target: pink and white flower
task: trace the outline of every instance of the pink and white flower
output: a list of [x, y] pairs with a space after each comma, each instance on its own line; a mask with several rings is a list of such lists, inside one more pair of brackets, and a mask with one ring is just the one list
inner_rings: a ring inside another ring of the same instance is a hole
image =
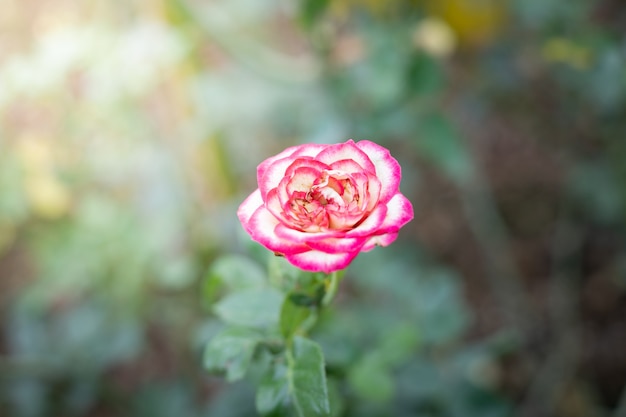
[[291, 147], [261, 163], [257, 169], [258, 188], [239, 207], [238, 216], [244, 228], [253, 239], [278, 255], [285, 256], [290, 263], [304, 270], [328, 273], [346, 268], [359, 253], [373, 249], [376, 245], [387, 246], [396, 239], [399, 229], [413, 218], [412, 204], [400, 193], [401, 167], [388, 150], [372, 142], [350, 140], [344, 143], [331, 145], [308, 144]]

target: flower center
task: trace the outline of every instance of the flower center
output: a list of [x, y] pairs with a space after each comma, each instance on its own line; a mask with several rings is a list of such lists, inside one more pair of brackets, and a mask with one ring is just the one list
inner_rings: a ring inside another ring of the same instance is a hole
[[338, 229], [349, 229], [364, 216], [359, 206], [359, 192], [353, 178], [345, 172], [334, 170], [324, 170], [314, 181], [308, 191], [297, 191], [292, 194], [290, 204], [291, 216], [299, 227], [305, 230], [317, 231], [323, 228]]

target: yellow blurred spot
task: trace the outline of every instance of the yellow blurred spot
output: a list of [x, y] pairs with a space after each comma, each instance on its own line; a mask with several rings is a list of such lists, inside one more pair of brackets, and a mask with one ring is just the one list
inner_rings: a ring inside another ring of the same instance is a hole
[[506, 2], [499, 0], [430, 0], [427, 4], [427, 9], [434, 15], [439, 17], [446, 22], [454, 31], [458, 35], [459, 42], [476, 46], [487, 44], [492, 41], [500, 32], [505, 23], [506, 15]]
[[26, 172], [39, 172], [48, 169], [52, 166], [53, 158], [53, 150], [51, 144], [44, 139], [36, 136], [26, 136], [19, 139], [16, 150], [19, 157]]
[[24, 172], [24, 188], [32, 211], [40, 217], [48, 219], [56, 219], [61, 217], [69, 211], [71, 200], [70, 192], [66, 187], [57, 177], [55, 173], [55, 150], [54, 143], [44, 135], [32, 132], [23, 134], [16, 143], [16, 152]]
[[436, 18], [427, 18], [420, 22], [416, 27], [412, 35], [412, 39], [415, 46], [434, 56], [443, 58], [451, 55], [454, 51], [457, 44], [457, 40], [454, 32], [444, 21]]
[[545, 43], [542, 49], [542, 57], [548, 62], [567, 64], [574, 68], [581, 70], [589, 68], [591, 61], [591, 50], [576, 44], [568, 39], [562, 38], [552, 38]]
[[189, 171], [189, 175], [193, 178], [199, 189], [205, 190], [201, 193], [206, 196], [208, 204], [216, 199], [224, 198], [233, 194], [233, 187], [231, 175], [224, 149], [218, 134], [210, 136], [204, 140], [193, 145], [189, 150], [190, 152], [189, 157], [192, 162], [188, 165]]
[[66, 187], [57, 179], [50, 175], [29, 175], [25, 180], [25, 189], [31, 208], [35, 214], [43, 218], [50, 219], [57, 219], [63, 216], [69, 211], [71, 199], [70, 194]]

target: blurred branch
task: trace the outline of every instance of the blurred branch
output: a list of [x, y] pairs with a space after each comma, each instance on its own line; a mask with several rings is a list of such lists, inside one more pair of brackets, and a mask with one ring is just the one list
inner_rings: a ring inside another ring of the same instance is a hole
[[532, 311], [528, 302], [526, 292], [522, 284], [523, 280], [515, 262], [510, 253], [510, 244], [507, 229], [497, 209], [489, 188], [486, 182], [480, 174], [476, 174], [468, 182], [461, 187], [463, 207], [467, 217], [469, 225], [483, 250], [486, 259], [488, 271], [487, 276], [494, 296], [507, 323], [523, 334], [528, 335], [532, 321]]
[[520, 415], [524, 416], [549, 415], [554, 415], [567, 383], [574, 378], [579, 360], [580, 354], [580, 333], [576, 311], [576, 292], [572, 285], [572, 281], [578, 273], [577, 264], [572, 262], [580, 251], [582, 240], [577, 229], [567, 221], [567, 214], [562, 210], [556, 223], [552, 243], [553, 273], [550, 289], [550, 315], [552, 327], [555, 333], [556, 342], [529, 387], [525, 399], [520, 408]]

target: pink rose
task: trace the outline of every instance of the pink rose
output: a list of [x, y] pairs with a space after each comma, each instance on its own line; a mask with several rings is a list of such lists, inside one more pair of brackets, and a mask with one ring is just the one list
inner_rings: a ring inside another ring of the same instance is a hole
[[359, 253], [373, 249], [376, 245], [387, 246], [396, 239], [399, 229], [413, 218], [413, 206], [399, 191], [401, 167], [388, 150], [372, 142], [350, 140], [345, 143], [332, 145], [308, 144], [291, 147], [261, 163], [257, 169], [258, 188], [239, 207], [238, 216], [244, 228], [252, 238], [277, 254], [285, 256], [290, 263], [304, 270], [328, 273], [346, 268]]

